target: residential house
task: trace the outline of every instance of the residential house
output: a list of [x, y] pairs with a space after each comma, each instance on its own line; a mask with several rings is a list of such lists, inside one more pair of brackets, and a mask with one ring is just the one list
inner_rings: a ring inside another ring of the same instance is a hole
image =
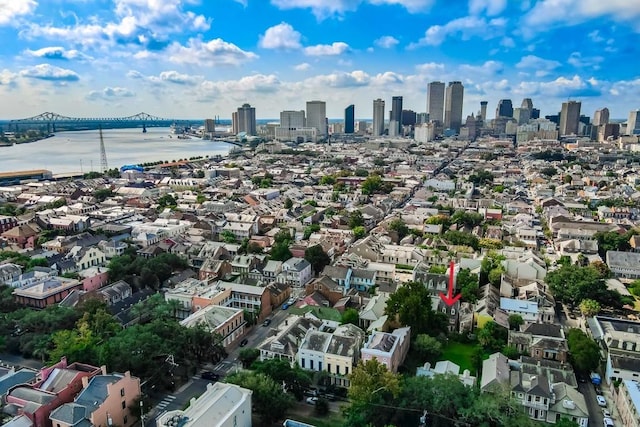
[[640, 322], [623, 319], [612, 318], [600, 316], [587, 319], [589, 330], [592, 336], [601, 346], [606, 353], [605, 374], [605, 379], [608, 383], [619, 380], [627, 380], [640, 381]]
[[524, 325], [521, 331], [509, 330], [508, 344], [516, 348], [519, 353], [526, 354], [537, 360], [552, 360], [567, 363], [569, 350], [562, 326], [555, 324], [551, 324], [531, 323], [533, 324]]
[[359, 326], [368, 333], [374, 330], [383, 330], [385, 324], [388, 316], [385, 314], [386, 304], [389, 298], [386, 294], [377, 294], [369, 299], [365, 305], [361, 309], [359, 313]]
[[363, 362], [373, 359], [386, 366], [389, 371], [396, 373], [399, 366], [403, 363], [409, 349], [410, 341], [410, 326], [397, 329], [390, 333], [376, 331], [371, 334], [361, 350], [361, 358]]
[[547, 377], [539, 375], [533, 375], [515, 370], [510, 371], [510, 383], [512, 396], [520, 402], [531, 419], [543, 422], [546, 420], [553, 397], [553, 390]]
[[626, 379], [621, 382], [619, 386], [612, 388], [614, 400], [613, 404], [616, 408], [620, 418], [621, 425], [628, 427], [640, 427], [640, 385], [639, 381]]
[[322, 325], [322, 321], [312, 317], [304, 317], [292, 315], [286, 318], [274, 335], [266, 338], [258, 347], [260, 351], [260, 360], [262, 361], [274, 358], [286, 359], [292, 364], [296, 362], [296, 357], [300, 343], [304, 338], [309, 330], [318, 330]]
[[233, 384], [217, 382], [208, 384], [205, 392], [198, 398], [192, 398], [187, 408], [183, 410], [175, 410], [162, 413], [156, 420], [156, 427], [170, 427], [174, 426], [189, 427], [252, 427], [252, 405], [251, 401], [252, 391]]
[[500, 297], [500, 308], [509, 315], [520, 315], [526, 324], [532, 323], [536, 323], [540, 321], [540, 316], [537, 302]]
[[101, 266], [106, 263], [106, 256], [98, 247], [88, 247], [74, 246], [67, 255], [66, 258], [74, 261], [76, 267], [76, 271], [84, 270], [90, 267]]
[[39, 380], [30, 384], [19, 384], [12, 387], [8, 390], [5, 400], [6, 404], [5, 409], [28, 418], [35, 427], [51, 427], [50, 413], [63, 404], [72, 402], [75, 396], [82, 390], [84, 377], [90, 378], [105, 372], [101, 368], [79, 363], [68, 364], [65, 357], [61, 361], [49, 367], [44, 368], [40, 371]]
[[0, 264], [0, 284], [8, 284], [12, 282], [22, 275], [22, 266], [8, 262], [4, 263]]
[[71, 427], [88, 425], [95, 426], [103, 426], [115, 425], [125, 427], [129, 427], [137, 423], [140, 415], [137, 406], [138, 400], [141, 395], [140, 379], [132, 376], [128, 371], [123, 374], [106, 374], [103, 369], [103, 374], [90, 377], [82, 377], [83, 388], [73, 402], [63, 404], [51, 412], [49, 418], [55, 427]]
[[282, 264], [282, 271], [278, 278], [279, 281], [290, 284], [291, 286], [298, 287], [304, 287], [312, 278], [312, 273], [311, 264], [303, 258], [293, 257]]
[[617, 277], [631, 279], [640, 279], [640, 253], [635, 252], [610, 251], [612, 250], [606, 252], [606, 263], [613, 274]]
[[22, 249], [34, 248], [38, 234], [32, 227], [27, 224], [18, 225], [1, 233], [0, 236], [10, 242]]
[[245, 329], [246, 323], [244, 317], [244, 311], [240, 309], [220, 306], [216, 305], [210, 305], [199, 310], [180, 322], [181, 325], [187, 327], [195, 327], [201, 324], [208, 331], [213, 334], [217, 334], [223, 338], [222, 343], [225, 349], [228, 349], [245, 335]]
[[438, 361], [433, 369], [430, 363], [426, 362], [423, 366], [419, 366], [416, 371], [416, 376], [433, 377], [437, 375], [454, 375], [458, 377], [460, 381], [466, 386], [471, 387], [475, 385], [476, 378], [470, 375], [470, 371], [465, 369], [461, 375], [460, 372], [460, 366], [450, 361], [446, 360], [447, 361]]
[[45, 277], [30, 283], [20, 288], [14, 289], [13, 293], [16, 303], [29, 307], [42, 309], [50, 305], [56, 304], [63, 300], [68, 294], [74, 290], [82, 289], [82, 282], [75, 279], [69, 279], [61, 277]]
[[360, 347], [364, 338], [364, 332], [356, 326], [349, 324], [332, 327], [325, 324], [318, 330], [308, 330], [299, 346], [296, 359], [301, 368], [317, 372], [324, 371], [328, 372], [330, 383], [337, 386], [348, 388], [349, 384], [348, 376], [356, 365], [359, 359]]
[[0, 234], [1, 234], [8, 230], [13, 228], [18, 225], [18, 222], [15, 217], [0, 215]]

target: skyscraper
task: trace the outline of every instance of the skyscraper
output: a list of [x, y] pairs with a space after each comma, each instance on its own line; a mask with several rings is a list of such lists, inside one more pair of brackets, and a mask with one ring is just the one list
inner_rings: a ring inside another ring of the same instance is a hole
[[512, 101], [509, 99], [501, 99], [498, 104], [495, 117], [497, 118], [502, 117], [513, 117], [513, 108]]
[[326, 103], [323, 101], [319, 101], [315, 100], [313, 101], [309, 101], [306, 103], [307, 123], [307, 127], [315, 127], [318, 131], [319, 138], [327, 135]]
[[255, 108], [250, 106], [250, 104], [244, 104], [237, 109], [237, 115], [235, 116], [237, 119], [237, 127], [235, 127], [238, 133], [244, 132], [248, 135], [257, 135], [256, 124], [256, 119]]
[[443, 124], [444, 116], [444, 108], [445, 86], [444, 82], [435, 81], [428, 84], [427, 91], [427, 111], [429, 114], [429, 119]]
[[626, 132], [629, 135], [640, 135], [640, 110], [632, 110], [629, 115], [629, 120], [628, 118]]
[[345, 110], [344, 129], [344, 133], [351, 134], [349, 133], [354, 133], [355, 129], [355, 108], [353, 104], [350, 104]]
[[460, 81], [451, 81], [446, 89], [445, 106], [444, 127], [453, 130], [457, 133], [459, 133], [462, 122], [462, 115], [464, 91], [464, 87]]
[[593, 118], [593, 125], [596, 126], [600, 126], [609, 123], [609, 111], [606, 107], [595, 111]]
[[280, 113], [280, 127], [290, 129], [302, 128], [306, 126], [305, 117], [305, 110], [294, 111], [286, 110]]
[[390, 118], [389, 129], [389, 136], [396, 136], [401, 135], [402, 123], [402, 114], [403, 96], [392, 96], [392, 106]]
[[480, 115], [482, 117], [480, 117], [485, 123], [487, 122], [487, 118], [486, 116], [487, 112], [487, 108], [488, 102], [486, 101], [481, 101], [480, 104], [481, 104]]
[[525, 108], [529, 110], [533, 110], [533, 104], [531, 98], [524, 98], [521, 104], [521, 108]]
[[385, 102], [385, 101], [381, 99], [377, 99], [373, 101], [373, 127], [372, 132], [373, 136], [378, 136], [383, 135], [384, 131]]
[[581, 103], [582, 102], [574, 101], [563, 102], [560, 117], [560, 124], [559, 129], [560, 135], [578, 135]]
[[402, 110], [401, 117], [401, 122], [402, 126], [413, 126], [416, 124], [417, 118], [417, 113], [412, 110]]

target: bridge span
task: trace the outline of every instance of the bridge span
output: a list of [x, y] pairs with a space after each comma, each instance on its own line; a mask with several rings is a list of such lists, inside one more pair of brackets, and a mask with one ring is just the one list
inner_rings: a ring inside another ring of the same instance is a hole
[[104, 117], [82, 118], [63, 116], [56, 113], [46, 112], [35, 116], [22, 119], [11, 120], [4, 124], [5, 131], [12, 132], [23, 132], [32, 129], [44, 131], [51, 133], [66, 131], [93, 130], [100, 128], [106, 129], [123, 128], [140, 128], [143, 132], [148, 127], [168, 127], [174, 124], [177, 126], [189, 126], [193, 124], [202, 124], [203, 120], [193, 119], [173, 119], [157, 117], [143, 112], [131, 116], [110, 118]]

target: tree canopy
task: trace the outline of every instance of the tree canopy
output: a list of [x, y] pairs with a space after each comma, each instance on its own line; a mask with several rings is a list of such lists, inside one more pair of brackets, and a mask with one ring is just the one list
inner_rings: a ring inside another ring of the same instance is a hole
[[447, 324], [448, 320], [447, 316], [439, 312], [435, 312], [432, 308], [431, 295], [425, 286], [421, 282], [410, 281], [401, 286], [389, 297], [385, 310], [386, 314], [393, 316], [398, 316], [398, 319], [402, 325], [410, 326], [412, 335], [427, 333], [433, 336], [447, 331]]
[[597, 343], [588, 336], [581, 330], [576, 328], [575, 328], [569, 330], [567, 337], [567, 341], [570, 353], [570, 357], [573, 367], [578, 371], [585, 372], [589, 372], [597, 369], [600, 361], [600, 349]]
[[620, 294], [616, 291], [609, 291], [606, 284], [601, 276], [601, 272], [591, 265], [582, 267], [564, 264], [558, 269], [548, 273], [545, 279], [554, 295], [557, 301], [571, 304], [572, 306], [576, 306], [580, 304], [582, 300], [588, 299], [593, 300], [602, 305], [610, 306], [618, 308], [622, 306], [622, 302]]

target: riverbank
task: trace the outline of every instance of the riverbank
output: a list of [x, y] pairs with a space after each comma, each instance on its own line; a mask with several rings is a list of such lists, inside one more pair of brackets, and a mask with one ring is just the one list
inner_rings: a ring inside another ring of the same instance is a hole
[[51, 134], [47, 135], [34, 137], [29, 137], [17, 139], [12, 139], [0, 140], [0, 147], [10, 147], [14, 145], [18, 145], [31, 143], [44, 140], [55, 136], [55, 134]]

